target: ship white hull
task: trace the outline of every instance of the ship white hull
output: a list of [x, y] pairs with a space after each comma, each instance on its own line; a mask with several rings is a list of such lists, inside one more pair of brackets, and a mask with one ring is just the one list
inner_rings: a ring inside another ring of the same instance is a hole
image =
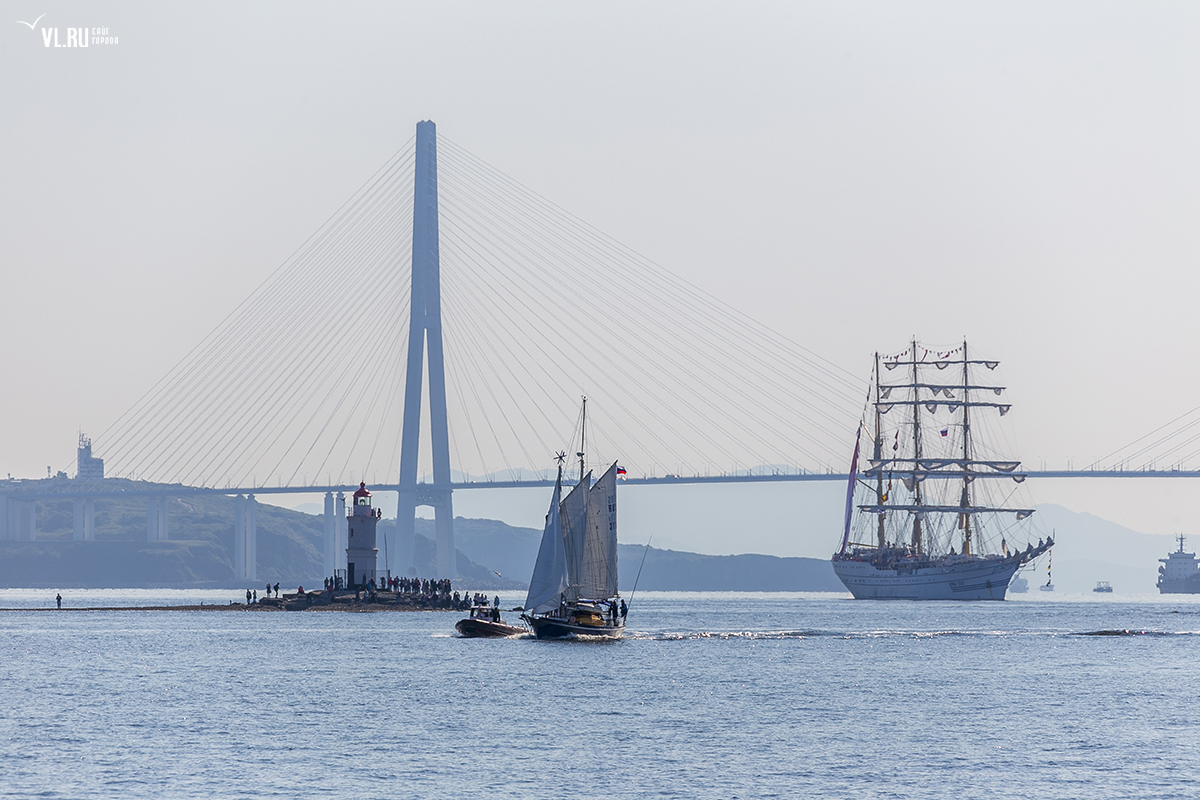
[[1015, 558], [971, 560], [947, 565], [934, 565], [920, 568], [880, 569], [866, 561], [835, 558], [832, 563], [835, 573], [856, 599], [939, 600], [1003, 600], [1010, 581], [1021, 563]]

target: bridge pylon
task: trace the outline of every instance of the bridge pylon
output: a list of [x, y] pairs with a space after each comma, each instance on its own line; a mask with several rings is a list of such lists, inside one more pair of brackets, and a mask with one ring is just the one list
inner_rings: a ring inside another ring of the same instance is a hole
[[[399, 480], [397, 524], [399, 542], [415, 542], [415, 510], [420, 504], [434, 507], [437, 554], [437, 577], [453, 579], [456, 575], [443, 344], [441, 322], [436, 127], [432, 121], [418, 122], [416, 133], [412, 250], [411, 307]], [[427, 344], [428, 364], [433, 483], [417, 485], [417, 476], [423, 377]]]

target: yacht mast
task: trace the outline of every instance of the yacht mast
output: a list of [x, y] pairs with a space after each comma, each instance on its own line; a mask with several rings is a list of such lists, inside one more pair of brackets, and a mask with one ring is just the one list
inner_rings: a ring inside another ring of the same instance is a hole
[[580, 450], [577, 454], [580, 465], [580, 472], [579, 483], [583, 483], [585, 476], [585, 452], [586, 430], [586, 406], [587, 398], [583, 395], [582, 400], [581, 442]]
[[[912, 371], [913, 385], [912, 396], [914, 401], [913, 406], [913, 434], [914, 454], [913, 487], [915, 495], [915, 506], [922, 506], [921, 485], [917, 474], [921, 466], [921, 447], [919, 408], [919, 380], [917, 364], [917, 343], [914, 336], [912, 343]], [[913, 515], [913, 524], [912, 543], [918, 553], [922, 552], [921, 512]]]

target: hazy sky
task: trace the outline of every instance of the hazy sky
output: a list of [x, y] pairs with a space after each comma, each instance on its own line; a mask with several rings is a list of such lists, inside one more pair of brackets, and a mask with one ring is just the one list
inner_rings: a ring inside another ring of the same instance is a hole
[[[416, 120], [435, 119], [442, 134], [636, 250], [858, 375], [867, 375], [872, 351], [899, 349], [910, 335], [943, 344], [966, 337], [1005, 365], [1021, 457], [1031, 467], [1085, 464], [1200, 403], [1195, 362], [1200, 206], [1200, 7], [1193, 3], [459, 3], [53, 3], [5, 1], [0, 33], [0, 324], [5, 344], [0, 353], [0, 473], [34, 477], [72, 460], [76, 431], [105, 429], [277, 266], [411, 135]], [[1058, 483], [1032, 488], [1036, 499], [1093, 511], [1147, 532], [1200, 531], [1182, 512], [1200, 485], [1094, 486]], [[81, 49], [44, 47], [40, 28], [105, 27], [120, 43]]]

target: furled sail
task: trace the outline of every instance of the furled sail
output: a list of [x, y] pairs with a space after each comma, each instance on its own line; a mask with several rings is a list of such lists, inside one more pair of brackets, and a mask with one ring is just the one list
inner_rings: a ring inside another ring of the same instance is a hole
[[574, 601], [586, 596], [579, 591], [584, 582], [585, 543], [587, 536], [589, 493], [592, 473], [590, 471], [580, 483], [576, 485], [560, 505], [561, 522], [563, 533], [567, 579], [568, 585], [565, 594], [567, 601]]
[[561, 474], [556, 484], [549, 511], [546, 516], [546, 522], [525, 605], [526, 612], [544, 613], [558, 607], [561, 596], [568, 586], [563, 533], [560, 514]]
[[587, 514], [587, 533], [584, 544], [583, 561], [578, 588], [579, 596], [590, 599], [604, 599], [614, 597], [617, 593], [616, 480], [616, 465], [615, 461], [589, 491]]
[[856, 441], [851, 462], [845, 505], [844, 531], [840, 551], [845, 554], [849, 539], [852, 517], [852, 510], [854, 494], [857, 481], [857, 467], [859, 455], [862, 428], [861, 423], [856, 432]]

